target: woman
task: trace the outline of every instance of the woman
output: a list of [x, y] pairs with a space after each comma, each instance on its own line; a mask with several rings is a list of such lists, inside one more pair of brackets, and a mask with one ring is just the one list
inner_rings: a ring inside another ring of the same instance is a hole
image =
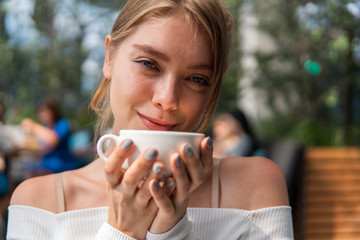
[[220, 113], [214, 120], [212, 130], [213, 135], [214, 139], [214, 149], [213, 156], [221, 158], [225, 157], [238, 156], [259, 156], [260, 154], [264, 156], [264, 149], [259, 148], [258, 142], [246, 118], [244, 113], [238, 109], [232, 110], [234, 111]]
[[[252, 162], [234, 158], [222, 159], [219, 170], [215, 165], [212, 171], [212, 141], [208, 136], [200, 143], [200, 157], [191, 149], [184, 147], [170, 159], [172, 177], [162, 180], [163, 167], [155, 167], [157, 153], [156, 149], [147, 149], [125, 172], [120, 166], [135, 147], [131, 140], [125, 140], [116, 147], [109, 148], [110, 158], [106, 163], [98, 159], [81, 169], [57, 175], [50, 175], [29, 180], [20, 185], [12, 197], [8, 233], [8, 239], [95, 239], [237, 239], [241, 238], [258, 239], [292, 239], [291, 211], [288, 202], [284, 179], [279, 168], [265, 158], [256, 158]], [[116, 20], [111, 33], [105, 39], [106, 53], [103, 70], [104, 78], [92, 101], [92, 105], [101, 117], [100, 129], [105, 129], [111, 124], [114, 135], [121, 129], [134, 129], [188, 131], [204, 131], [216, 107], [222, 76], [225, 70], [230, 40], [231, 16], [219, 0], [132, 0], [127, 2]], [[144, 176], [149, 170], [151, 174], [144, 180]]]
[[41, 123], [41, 124], [27, 118], [23, 120], [21, 124], [24, 131], [38, 139], [38, 147], [27, 148], [27, 146], [24, 146], [25, 149], [31, 151], [38, 151], [41, 155], [41, 162], [28, 166], [27, 171], [32, 175], [42, 175], [50, 173], [56, 173], [77, 168], [77, 165], [69, 149], [69, 139], [71, 135], [71, 129], [69, 121], [65, 119], [61, 116], [60, 109], [56, 101], [51, 98], [44, 98], [39, 104], [37, 110], [38, 117]]

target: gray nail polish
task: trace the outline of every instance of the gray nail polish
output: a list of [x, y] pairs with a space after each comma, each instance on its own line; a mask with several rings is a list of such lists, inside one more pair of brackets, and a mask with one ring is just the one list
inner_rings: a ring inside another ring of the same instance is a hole
[[159, 186], [158, 182], [154, 181], [153, 183], [153, 187], [155, 190], [159, 190], [160, 188], [160, 184]]
[[185, 154], [190, 157], [191, 156], [194, 154], [193, 150], [189, 144], [186, 144], [184, 147]]
[[145, 157], [147, 160], [154, 160], [157, 155], [157, 151], [154, 149], [150, 149], [146, 152]]
[[155, 163], [153, 166], [152, 171], [156, 174], [160, 174], [162, 170], [162, 169], [159, 163]]
[[173, 180], [172, 179], [168, 179], [170, 180], [167, 180], [167, 185], [166, 183], [167, 188], [172, 188], [174, 185], [175, 184]]
[[213, 142], [211, 137], [209, 137], [207, 141], [207, 148], [209, 149], [213, 147]]
[[178, 156], [176, 160], [176, 164], [179, 168], [182, 164], [182, 160], [180, 156]]
[[122, 149], [126, 150], [130, 149], [131, 145], [132, 147], [133, 141], [129, 139], [126, 139], [122, 145]]

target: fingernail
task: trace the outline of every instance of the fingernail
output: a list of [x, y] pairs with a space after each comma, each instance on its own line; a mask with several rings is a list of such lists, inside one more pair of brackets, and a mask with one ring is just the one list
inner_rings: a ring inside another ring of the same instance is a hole
[[159, 190], [160, 188], [160, 184], [159, 186], [158, 182], [154, 181], [152, 185], [153, 185], [154, 190]]
[[145, 157], [147, 160], [154, 160], [157, 155], [157, 151], [154, 149], [150, 149], [146, 152]]
[[172, 179], [168, 179], [170, 180], [167, 180], [167, 185], [166, 183], [167, 188], [172, 188], [174, 185], [175, 184], [173, 180]]
[[155, 163], [153, 166], [152, 171], [156, 174], [160, 174], [162, 170], [162, 169], [159, 163]]
[[209, 149], [213, 147], [213, 142], [211, 137], [209, 137], [207, 141], [207, 148]]
[[194, 154], [193, 150], [189, 144], [186, 144], [184, 147], [185, 154], [190, 157], [191, 156]]
[[122, 147], [125, 151], [126, 150], [130, 149], [131, 145], [132, 147], [133, 141], [129, 139], [127, 139], [123, 142]]
[[176, 164], [179, 168], [182, 164], [182, 160], [180, 156], [178, 156], [176, 160]]

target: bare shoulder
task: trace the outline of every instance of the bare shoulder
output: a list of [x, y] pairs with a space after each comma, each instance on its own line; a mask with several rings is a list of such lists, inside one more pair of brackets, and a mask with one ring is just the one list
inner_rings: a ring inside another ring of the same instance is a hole
[[49, 175], [41, 176], [28, 179], [21, 183], [15, 190], [11, 198], [10, 205], [22, 205], [34, 207], [42, 209], [53, 212], [57, 212], [56, 188], [55, 177], [54, 173]]
[[[102, 170], [103, 166], [101, 161], [95, 161], [82, 168], [74, 170], [63, 172], [60, 179], [61, 183], [63, 198], [66, 211], [105, 206], [107, 205], [106, 182], [105, 177]], [[57, 179], [56, 174], [42, 176], [29, 179], [20, 184], [15, 190], [10, 201], [10, 205], [24, 205], [43, 209], [54, 213], [58, 213], [57, 185], [56, 183]]]
[[285, 179], [281, 170], [274, 162], [266, 158], [260, 157], [234, 157], [230, 158], [226, 158], [221, 161], [220, 173], [221, 189], [221, 203], [224, 207], [239, 208], [248, 210], [252, 210], [267, 207], [289, 205], [287, 190]]

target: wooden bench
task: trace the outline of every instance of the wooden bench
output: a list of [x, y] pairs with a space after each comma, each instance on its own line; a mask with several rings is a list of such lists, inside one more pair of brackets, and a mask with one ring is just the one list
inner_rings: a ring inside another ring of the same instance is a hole
[[339, 148], [317, 147], [306, 149], [304, 156], [304, 172], [301, 199], [301, 209], [299, 213], [300, 224], [297, 225], [296, 239], [315, 240], [345, 240], [360, 239], [360, 149], [353, 147]]

